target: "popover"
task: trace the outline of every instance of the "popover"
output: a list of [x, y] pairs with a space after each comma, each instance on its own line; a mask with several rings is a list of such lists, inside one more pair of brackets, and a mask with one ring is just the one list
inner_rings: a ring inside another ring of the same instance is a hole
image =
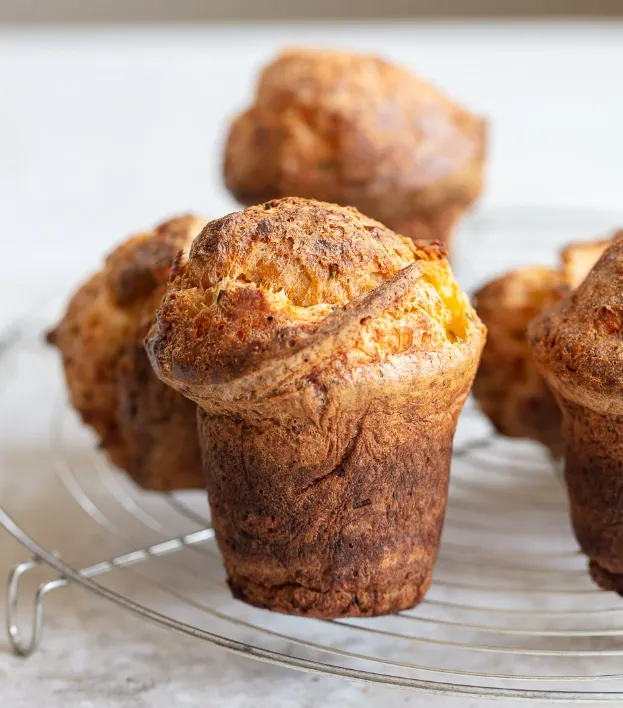
[[95, 430], [101, 446], [112, 462], [125, 471], [142, 487], [160, 491], [204, 486], [196, 428], [196, 406], [177, 392], [163, 384], [152, 371], [143, 346], [143, 340], [165, 290], [173, 261], [179, 252], [187, 248], [206, 221], [193, 216], [184, 216], [166, 221], [153, 231], [134, 235], [111, 252], [106, 259], [103, 268], [88, 279], [71, 298], [65, 315], [49, 338], [61, 352], [70, 400], [84, 422]]
[[623, 233], [619, 233], [586, 278], [573, 293], [535, 319], [528, 331], [536, 365], [554, 393], [562, 411], [565, 454], [565, 476], [569, 496], [572, 524], [581, 548], [589, 558], [591, 575], [602, 588], [623, 593], [623, 411], [623, 258]]
[[153, 365], [160, 378], [196, 402], [200, 408], [199, 429], [213, 523], [233, 594], [245, 602], [283, 612], [321, 617], [387, 614], [418, 604], [430, 583], [445, 511], [452, 444], [457, 418], [471, 385], [485, 337], [485, 329], [455, 281], [441, 245], [417, 245], [352, 209], [298, 197], [270, 201], [210, 222], [177, 265], [146, 345]]
[[582, 282], [612, 239], [572, 243], [561, 250], [559, 270], [539, 266], [519, 268], [495, 279], [480, 289], [475, 296], [475, 306], [488, 331], [488, 337], [474, 385], [474, 394], [481, 408], [498, 432], [509, 437], [532, 439], [545, 445], [556, 459], [563, 455], [562, 418], [558, 406], [547, 384], [535, 366], [526, 333], [529, 322], [541, 312], [559, 301]]
[[224, 162], [224, 176], [227, 187], [243, 205], [255, 204], [268, 199], [294, 195], [354, 206], [411, 239], [436, 239], [448, 246], [455, 223], [481, 193], [485, 158], [485, 123], [412, 73], [374, 56], [327, 50], [298, 49], [283, 52], [261, 72], [253, 105], [233, 121], [227, 139]]

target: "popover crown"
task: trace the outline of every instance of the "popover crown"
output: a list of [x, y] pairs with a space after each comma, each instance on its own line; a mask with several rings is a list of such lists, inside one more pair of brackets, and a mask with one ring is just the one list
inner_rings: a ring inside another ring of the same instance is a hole
[[550, 385], [555, 391], [564, 392], [567, 398], [600, 412], [623, 413], [623, 398], [620, 393], [623, 382], [623, 232], [618, 232], [610, 245], [578, 288], [558, 304], [533, 320], [529, 328], [529, 336], [537, 364]]
[[301, 198], [283, 198], [237, 212], [207, 224], [186, 257], [179, 260], [146, 346], [158, 375], [191, 397], [201, 395], [194, 389], [248, 377], [251, 372], [281, 367], [279, 377], [290, 376], [330, 363], [334, 366], [360, 366], [419, 351], [424, 372], [442, 352], [457, 354], [481, 341], [483, 328], [452, 275], [443, 249], [438, 245], [417, 245], [352, 209]]

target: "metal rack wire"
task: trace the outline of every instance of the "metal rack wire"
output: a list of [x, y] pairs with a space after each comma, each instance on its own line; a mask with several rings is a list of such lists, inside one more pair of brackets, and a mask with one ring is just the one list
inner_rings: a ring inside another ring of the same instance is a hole
[[[82, 532], [69, 543], [58, 522], [45, 529], [45, 543], [21, 521], [25, 511], [4, 498], [0, 507], [0, 522], [33, 556], [13, 569], [8, 582], [7, 625], [13, 649], [24, 656], [34, 652], [42, 639], [45, 597], [70, 582], [152, 622], [250, 657], [298, 669], [437, 694], [559, 702], [620, 702], [623, 698], [623, 602], [614, 595], [598, 591], [590, 581], [568, 525], [564, 490], [552, 473], [551, 462], [535, 446], [494, 437], [473, 407], [466, 409], [457, 434], [447, 521], [433, 585], [422, 605], [392, 617], [327, 621], [287, 617], [252, 608], [229, 597], [203, 493], [150, 494], [140, 491], [93, 449], [93, 441], [63, 402], [56, 355], [45, 347], [40, 335], [53, 311], [25, 325], [6, 345], [1, 364], [0, 426], [27, 424], [13, 404], [18, 394], [28, 412], [29, 435], [42, 441], [37, 471], [59, 508]], [[23, 628], [17, 619], [22, 576], [41, 564], [56, 574], [36, 590], [32, 628]], [[27, 398], [39, 401], [34, 418]]]

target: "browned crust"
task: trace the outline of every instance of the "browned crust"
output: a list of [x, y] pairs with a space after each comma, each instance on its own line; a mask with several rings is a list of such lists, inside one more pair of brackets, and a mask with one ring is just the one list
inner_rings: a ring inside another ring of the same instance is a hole
[[254, 104], [232, 122], [225, 151], [224, 174], [227, 186], [242, 204], [252, 204], [278, 197], [294, 195], [354, 206], [411, 238], [437, 239], [448, 244], [454, 223], [481, 192], [485, 151], [485, 123], [412, 74], [376, 57], [331, 51], [293, 50], [279, 55], [261, 74]]
[[562, 455], [561, 415], [554, 397], [546, 383], [535, 367], [526, 333], [529, 322], [545, 308], [560, 300], [568, 290], [563, 275], [549, 268], [531, 267], [512, 271], [494, 280], [479, 290], [475, 297], [475, 308], [489, 332], [473, 388], [475, 398], [498, 432], [511, 437], [533, 439], [547, 446], [556, 457]]
[[592, 577], [602, 589], [623, 593], [623, 494], [623, 416], [604, 415], [559, 397], [564, 417], [563, 432], [566, 444], [565, 475], [569, 497], [571, 518], [575, 534], [582, 549], [589, 558]]
[[430, 581], [444, 515], [452, 439], [459, 411], [470, 388], [485, 335], [484, 328], [453, 280], [443, 251], [437, 246], [419, 247], [350, 209], [291, 197], [209, 223], [191, 249], [188, 260], [180, 259], [146, 347], [160, 377], [200, 404], [200, 434], [214, 527], [234, 595], [253, 604], [284, 612], [324, 617], [383, 614], [412, 606], [422, 598]]
[[528, 333], [537, 366], [556, 396], [563, 413], [563, 434], [565, 445], [565, 475], [568, 488], [572, 521], [577, 538], [584, 552], [589, 556], [592, 576], [601, 587], [621, 591], [623, 587], [623, 488], [623, 403], [620, 393], [623, 382], [623, 344], [620, 336], [623, 326], [623, 236], [620, 232], [576, 291], [535, 319], [530, 325]]
[[204, 483], [197, 433], [197, 405], [160, 381], [155, 375], [145, 351], [143, 340], [149, 329], [150, 321], [139, 324], [121, 353], [118, 365], [118, 396], [117, 423], [122, 434], [124, 458], [121, 466], [144, 489], [163, 492], [181, 489], [204, 488]]
[[[191, 437], [186, 425], [194, 432], [193, 416], [188, 413], [193, 406], [176, 392], [168, 391], [151, 371], [141, 350], [149, 319], [153, 317], [165, 289], [173, 260], [180, 249], [188, 247], [193, 237], [205, 222], [192, 216], [185, 216], [163, 223], [153, 231], [133, 236], [109, 254], [102, 269], [81, 286], [70, 301], [65, 315], [48, 339], [61, 350], [70, 400], [86, 424], [94, 428], [104, 449], [112, 461], [149, 489], [164, 489], [176, 484], [183, 486], [203, 486], [197, 441], [181, 456], [177, 467], [168, 452], [180, 448], [183, 439], [187, 442]], [[165, 404], [172, 426], [164, 425], [157, 407]]]
[[452, 439], [457, 416], [466, 392], [466, 388], [451, 407], [423, 421], [419, 405], [402, 397], [401, 409], [366, 401], [366, 409], [354, 410], [337, 401], [333, 391], [326, 391], [328, 408], [319, 427], [303, 416], [293, 417], [282, 408], [265, 408], [266, 417], [260, 424], [200, 412], [200, 431], [206, 457], [206, 475], [215, 528], [233, 595], [252, 604], [287, 613], [318, 617], [365, 616], [392, 613], [418, 604], [429, 587], [445, 511]]

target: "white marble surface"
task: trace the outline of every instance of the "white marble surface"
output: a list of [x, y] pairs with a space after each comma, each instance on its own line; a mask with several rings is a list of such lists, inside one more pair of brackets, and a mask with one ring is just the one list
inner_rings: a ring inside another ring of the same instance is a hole
[[[619, 24], [534, 26], [520, 24], [401, 25], [121, 29], [19, 33], [0, 29], [0, 216], [3, 257], [0, 266], [0, 325], [72, 284], [98, 262], [102, 254], [129, 232], [151, 224], [166, 215], [190, 209], [216, 216], [236, 208], [219, 181], [221, 141], [226, 120], [245, 104], [258, 66], [283, 44], [339, 45], [376, 51], [411, 66], [490, 119], [492, 136], [487, 205], [538, 203], [618, 209], [623, 185], [623, 98], [619, 88], [623, 67], [623, 26]], [[358, 706], [481, 706], [479, 701], [432, 698], [297, 673], [234, 657], [205, 644], [165, 633], [73, 588], [54, 596], [42, 651], [26, 661], [13, 657], [0, 634], [0, 705], [20, 708], [28, 706], [102, 708], [117, 705], [130, 708], [183, 706], [348, 708]], [[0, 497], [18, 504], [39, 533], [59, 522], [53, 499], [27, 475], [36, 464], [37, 451], [25, 430], [4, 431], [1, 439]], [[487, 256], [487, 270], [495, 271], [510, 260], [541, 260], [553, 250], [547, 231], [526, 248], [511, 238]], [[0, 533], [0, 578], [25, 554], [16, 543]], [[76, 530], [65, 523], [68, 541]]]

